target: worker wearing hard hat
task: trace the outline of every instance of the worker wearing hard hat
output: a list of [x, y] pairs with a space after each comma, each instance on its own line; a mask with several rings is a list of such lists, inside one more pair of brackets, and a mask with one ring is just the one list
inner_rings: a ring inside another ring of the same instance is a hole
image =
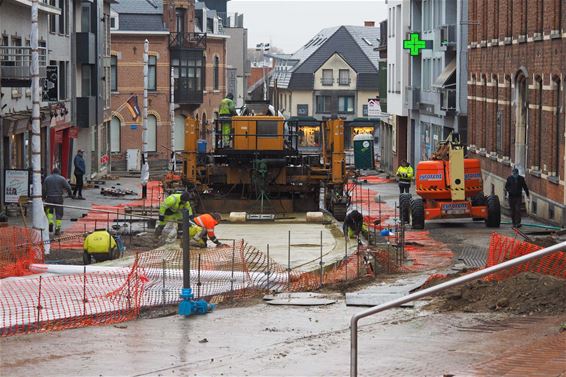
[[86, 237], [83, 243], [83, 261], [85, 265], [91, 264], [93, 255], [96, 261], [109, 260], [118, 258], [120, 254], [119, 248], [114, 237], [105, 229], [97, 229]]
[[216, 225], [221, 221], [221, 215], [218, 213], [213, 213], [211, 214], [204, 214], [196, 217], [192, 220], [193, 224], [189, 230], [189, 234], [190, 238], [195, 240], [200, 247], [207, 247], [207, 239], [209, 239], [217, 245], [215, 246], [224, 246], [216, 237], [214, 230]]
[[403, 160], [397, 171], [398, 182], [399, 186], [400, 194], [409, 193], [410, 185], [411, 187], [411, 182], [414, 176], [414, 172], [413, 169], [406, 160]]
[[183, 211], [187, 211], [192, 219], [193, 213], [190, 201], [191, 194], [187, 191], [182, 192], [184, 193], [178, 193], [170, 195], [161, 203], [159, 211], [159, 224], [154, 234], [158, 237], [160, 236], [167, 222], [172, 222], [177, 223], [183, 220]]
[[347, 214], [344, 220], [343, 227], [344, 236], [347, 238], [357, 238], [362, 230], [363, 224], [363, 216], [358, 210], [353, 210]]
[[[219, 112], [218, 112], [221, 117], [230, 117], [234, 115], [237, 115], [233, 99], [233, 95], [230, 93], [228, 93], [225, 98], [221, 100], [219, 108]], [[231, 127], [231, 123], [225, 121], [221, 123], [222, 131], [222, 141], [223, 147], [228, 147], [230, 142]]]

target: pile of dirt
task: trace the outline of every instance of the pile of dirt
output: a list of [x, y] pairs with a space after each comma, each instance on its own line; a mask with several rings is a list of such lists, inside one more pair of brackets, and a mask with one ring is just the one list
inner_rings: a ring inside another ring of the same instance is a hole
[[477, 280], [467, 285], [450, 289], [439, 296], [440, 300], [436, 300], [428, 307], [442, 312], [451, 311], [476, 312], [498, 311], [519, 314], [559, 314], [566, 313], [566, 280], [547, 275], [525, 272], [503, 281], [487, 282], [483, 280]]

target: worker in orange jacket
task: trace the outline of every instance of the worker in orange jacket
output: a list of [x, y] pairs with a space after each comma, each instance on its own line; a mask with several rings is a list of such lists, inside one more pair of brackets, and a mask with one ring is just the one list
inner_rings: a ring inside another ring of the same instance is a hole
[[210, 214], [205, 214], [195, 217], [192, 221], [193, 225], [190, 226], [189, 232], [190, 238], [195, 240], [200, 247], [207, 247], [207, 239], [209, 239], [216, 244], [217, 247], [221, 246], [225, 246], [216, 238], [214, 230], [215, 226], [221, 221], [221, 215], [218, 213], [214, 213]]

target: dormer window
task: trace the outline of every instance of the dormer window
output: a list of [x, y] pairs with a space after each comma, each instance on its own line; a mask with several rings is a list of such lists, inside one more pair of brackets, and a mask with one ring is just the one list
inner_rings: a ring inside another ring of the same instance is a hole
[[110, 18], [110, 30], [118, 30], [119, 28], [119, 15], [117, 12], [111, 11]]

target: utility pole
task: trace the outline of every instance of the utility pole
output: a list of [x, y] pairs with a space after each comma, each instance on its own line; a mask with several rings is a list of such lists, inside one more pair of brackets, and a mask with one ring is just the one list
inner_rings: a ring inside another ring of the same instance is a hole
[[[174, 172], [176, 171], [176, 164], [175, 141], [176, 136], [175, 133], [175, 114], [174, 91], [174, 69], [172, 66], [171, 70], [170, 85], [171, 89], [170, 98], [170, 113], [171, 135], [171, 171]], [[185, 137], [182, 134], [181, 137]]]
[[[31, 28], [30, 43], [32, 51], [30, 72], [32, 80], [32, 162], [32, 180], [33, 184], [32, 201], [32, 220], [33, 228], [40, 232], [42, 237], [42, 241], [49, 240], [48, 223], [43, 207], [42, 194], [41, 171], [41, 151], [40, 128], [40, 96], [39, 73], [38, 29], [38, 0], [32, 0], [31, 15]], [[49, 254], [49, 243], [44, 242], [45, 254]]]
[[142, 165], [141, 174], [142, 194], [142, 198], [145, 199], [147, 198], [147, 184], [149, 180], [149, 169], [147, 149], [147, 136], [148, 100], [148, 61], [149, 41], [146, 39], [144, 43], [144, 53], [143, 57], [144, 61], [144, 66], [143, 70], [144, 78], [143, 109], [142, 118], [143, 125], [142, 142]]

